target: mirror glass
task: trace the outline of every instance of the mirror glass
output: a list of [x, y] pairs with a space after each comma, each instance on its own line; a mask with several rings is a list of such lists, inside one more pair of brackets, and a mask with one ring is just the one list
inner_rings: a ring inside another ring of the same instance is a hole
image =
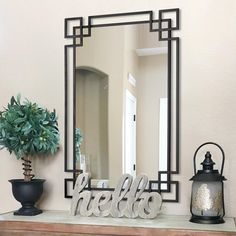
[[76, 47], [76, 63], [75, 80], [76, 90], [75, 103], [76, 149], [76, 168], [85, 171], [91, 172], [91, 187], [114, 188], [122, 173], [128, 173], [135, 176], [141, 173], [146, 173], [150, 180], [158, 178], [158, 170], [167, 170], [167, 76], [168, 67], [167, 41], [158, 41], [158, 33], [149, 31], [149, 24], [130, 25], [91, 28], [91, 37], [84, 38], [82, 47]]

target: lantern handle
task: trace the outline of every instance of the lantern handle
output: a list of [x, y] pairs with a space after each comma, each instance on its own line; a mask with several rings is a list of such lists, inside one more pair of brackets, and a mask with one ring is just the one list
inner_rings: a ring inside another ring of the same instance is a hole
[[224, 164], [225, 160], [225, 156], [224, 152], [222, 148], [219, 144], [212, 142], [207, 142], [205, 143], [204, 143], [198, 147], [194, 154], [194, 173], [196, 176], [196, 157], [197, 153], [201, 147], [205, 146], [206, 145], [211, 144], [216, 146], [221, 150], [222, 154], [222, 163], [220, 175], [221, 174], [222, 176], [223, 172]]

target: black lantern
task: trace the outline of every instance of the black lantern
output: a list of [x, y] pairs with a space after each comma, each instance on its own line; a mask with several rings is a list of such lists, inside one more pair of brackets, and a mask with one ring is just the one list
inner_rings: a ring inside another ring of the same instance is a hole
[[[224, 191], [223, 181], [226, 180], [224, 176], [222, 176], [225, 158], [224, 152], [222, 148], [218, 144], [211, 142], [207, 142], [198, 147], [194, 155], [194, 176], [189, 180], [193, 181], [192, 185], [192, 189], [191, 202], [190, 209], [192, 216], [190, 220], [191, 222], [207, 224], [215, 224], [224, 223], [223, 218], [225, 214], [224, 203]], [[221, 150], [222, 154], [222, 160], [221, 171], [220, 173], [216, 170], [213, 169], [213, 165], [215, 164], [211, 158], [210, 151], [206, 152], [204, 161], [200, 164], [204, 167], [196, 173], [196, 157], [197, 153], [202, 146], [212, 144], [217, 146]]]

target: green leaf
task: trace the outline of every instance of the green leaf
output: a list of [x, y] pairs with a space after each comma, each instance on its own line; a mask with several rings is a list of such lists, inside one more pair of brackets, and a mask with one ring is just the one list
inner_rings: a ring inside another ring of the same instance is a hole
[[15, 118], [15, 122], [14, 120], [15, 124], [19, 124], [26, 121], [27, 117], [23, 116], [25, 117], [20, 117], [16, 119]]
[[23, 131], [21, 132], [25, 132], [24, 133], [32, 128], [31, 124], [27, 121], [23, 126], [21, 130]]
[[55, 153], [59, 147], [59, 133], [56, 114], [55, 110], [51, 112], [44, 108], [40, 107], [35, 103], [32, 103], [28, 100], [26, 98], [22, 104], [20, 100], [22, 98], [18, 94], [15, 100], [14, 96], [13, 96], [7, 106], [3, 111], [0, 111], [0, 147], [6, 148], [10, 153], [14, 152], [18, 159], [23, 156], [29, 154], [33, 156], [39, 154]]
[[6, 134], [4, 129], [3, 128], [1, 129], [2, 137], [5, 137]]
[[22, 94], [18, 94], [16, 100], [18, 105], [20, 105], [21, 95]]
[[14, 95], [13, 97], [12, 95], [10, 102], [11, 107], [13, 104], [14, 106], [15, 100]]

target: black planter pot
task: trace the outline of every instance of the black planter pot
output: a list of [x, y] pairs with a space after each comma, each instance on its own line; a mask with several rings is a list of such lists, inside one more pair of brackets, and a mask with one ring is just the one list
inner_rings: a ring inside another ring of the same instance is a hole
[[15, 198], [18, 201], [22, 204], [22, 207], [18, 210], [14, 212], [14, 215], [35, 216], [43, 212], [39, 209], [34, 206], [35, 204], [39, 199], [43, 192], [43, 183], [46, 181], [43, 179], [35, 179], [31, 180], [33, 181], [27, 182], [22, 179], [13, 179], [8, 181], [11, 182], [12, 186], [12, 191]]

